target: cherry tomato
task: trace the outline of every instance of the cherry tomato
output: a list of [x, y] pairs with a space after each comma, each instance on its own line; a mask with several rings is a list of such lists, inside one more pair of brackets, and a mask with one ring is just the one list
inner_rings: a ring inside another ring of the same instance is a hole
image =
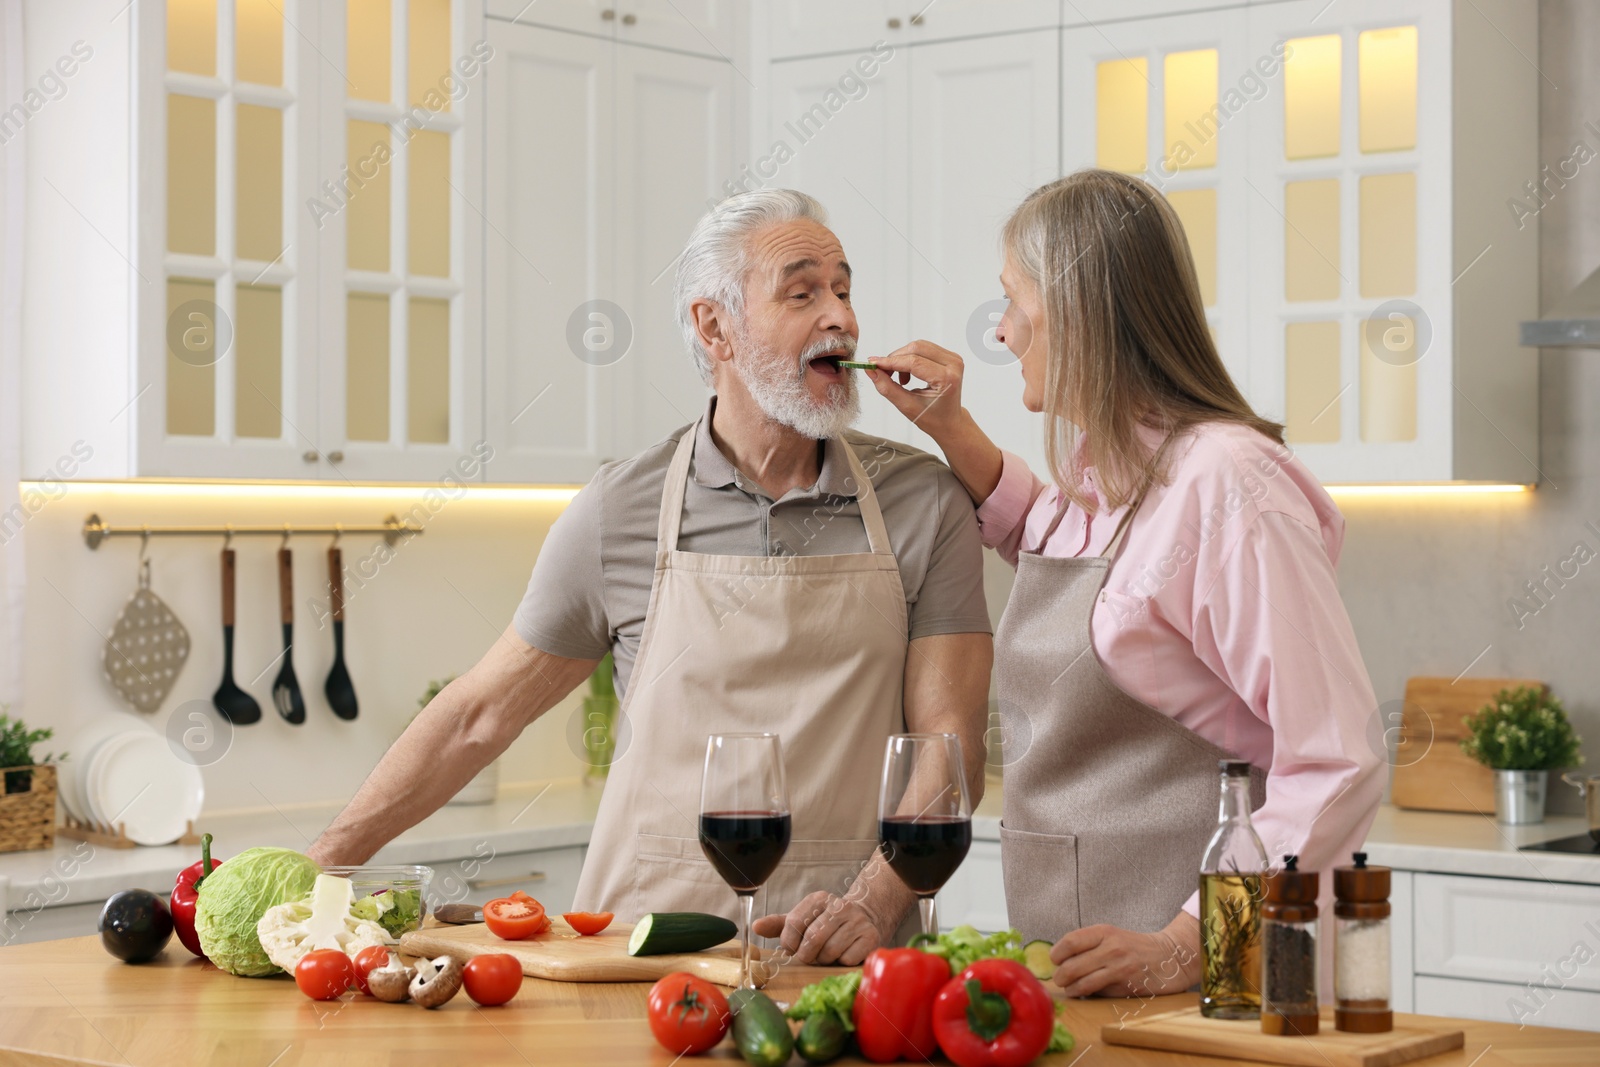
[[526, 899], [504, 898], [489, 901], [483, 908], [485, 923], [492, 934], [505, 940], [521, 940], [541, 933], [548, 929], [550, 923], [541, 904], [523, 894]]
[[302, 993], [315, 1000], [330, 1000], [338, 998], [342, 993], [356, 985], [354, 968], [350, 959], [344, 952], [336, 950], [317, 950], [306, 954], [295, 967], [296, 984]]
[[598, 934], [609, 926], [614, 917], [613, 913], [595, 913], [578, 912], [563, 914], [562, 919], [579, 934], [585, 936]]
[[353, 959], [354, 985], [363, 994], [371, 995], [366, 981], [368, 974], [373, 970], [383, 966], [388, 960], [390, 949], [386, 946], [375, 945], [362, 949]]
[[678, 1055], [693, 1055], [706, 1051], [720, 1042], [730, 1027], [732, 1017], [726, 997], [713, 984], [679, 971], [660, 979], [652, 988], [648, 997], [648, 1021], [653, 1035], [668, 1051]]
[[469, 997], [479, 1005], [492, 1006], [504, 1004], [514, 997], [522, 984], [523, 976], [520, 961], [512, 955], [503, 953], [476, 955], [468, 961], [464, 968], [464, 986]]

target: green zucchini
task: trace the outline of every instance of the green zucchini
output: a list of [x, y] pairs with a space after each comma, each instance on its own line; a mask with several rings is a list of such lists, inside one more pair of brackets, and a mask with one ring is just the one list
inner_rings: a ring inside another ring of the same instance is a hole
[[807, 1017], [795, 1038], [795, 1046], [801, 1057], [809, 1063], [822, 1064], [829, 1062], [842, 1054], [849, 1035], [832, 1012]]
[[727, 918], [701, 913], [648, 913], [637, 923], [629, 939], [628, 952], [629, 956], [642, 956], [698, 952], [727, 942], [738, 934], [738, 926]]
[[1043, 940], [1035, 940], [1023, 945], [1024, 961], [1029, 971], [1042, 981], [1049, 981], [1055, 973], [1056, 965], [1050, 960], [1051, 943]]
[[795, 1041], [787, 1019], [773, 1001], [760, 991], [749, 989], [737, 989], [727, 997], [734, 1013], [733, 1032], [735, 1044], [743, 1058], [754, 1067], [781, 1067], [788, 1062], [795, 1048]]

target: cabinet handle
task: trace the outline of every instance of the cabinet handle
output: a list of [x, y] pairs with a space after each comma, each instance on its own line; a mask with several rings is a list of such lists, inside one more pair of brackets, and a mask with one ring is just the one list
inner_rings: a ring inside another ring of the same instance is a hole
[[621, 21], [625, 25], [631, 26], [636, 24], [638, 18], [633, 13], [624, 14]]
[[302, 460], [307, 463], [314, 463], [318, 461], [320, 455], [314, 450], [307, 450], [302, 455]]
[[616, 13], [614, 9], [606, 8], [600, 14], [600, 16], [603, 21], [613, 21], [616, 17]]
[[527, 882], [543, 882], [548, 878], [544, 871], [533, 871], [525, 875], [505, 878], [489, 878], [469, 879], [467, 883], [470, 889], [484, 889], [519, 884]]
[[888, 28], [893, 29], [899, 29], [901, 26], [901, 20], [897, 17], [890, 17], [887, 22]]
[[336, 464], [343, 462], [345, 457], [341, 450], [334, 450], [327, 453], [327, 459], [331, 462]]

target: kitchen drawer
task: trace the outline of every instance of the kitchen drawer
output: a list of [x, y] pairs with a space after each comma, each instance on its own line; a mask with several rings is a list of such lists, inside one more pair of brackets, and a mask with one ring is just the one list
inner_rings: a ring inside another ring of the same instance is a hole
[[1419, 984], [1422, 975], [1519, 984], [1532, 982], [1600, 993], [1600, 886], [1538, 881], [1418, 873], [1414, 885], [1414, 969], [1419, 978], [1418, 1011], [1423, 1011]]
[[986, 932], [1009, 929], [999, 842], [977, 840], [973, 842], [967, 857], [937, 897], [938, 921], [943, 930], [965, 923]]
[[[1541, 991], [1535, 996], [1526, 985], [1418, 976], [1415, 983], [1415, 1009], [1416, 1014], [1437, 1015], [1495, 1022], [1600, 1031], [1600, 994], [1570, 988]], [[1577, 1063], [1581, 1060], [1561, 1058], [1561, 1050], [1548, 1049], [1549, 1063]]]
[[572, 910], [578, 881], [587, 849], [582, 845], [562, 848], [501, 853], [486, 850], [472, 856], [430, 863], [435, 872], [429, 893], [436, 903], [467, 903], [479, 905], [521, 889], [536, 897], [553, 915]]
[[[0, 946], [24, 944], [57, 939], [92, 935], [97, 932], [98, 918], [105, 901], [93, 901], [76, 904], [31, 909], [21, 908], [4, 913], [0, 928]], [[174, 939], [169, 947], [175, 946], [182, 953], [182, 946]]]

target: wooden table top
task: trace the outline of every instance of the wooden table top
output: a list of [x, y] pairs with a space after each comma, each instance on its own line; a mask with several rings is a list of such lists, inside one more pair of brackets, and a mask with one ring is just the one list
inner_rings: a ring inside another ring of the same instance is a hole
[[[514, 1001], [498, 1008], [479, 1008], [463, 993], [439, 1010], [387, 1004], [353, 994], [326, 1004], [305, 999], [288, 978], [235, 979], [190, 956], [174, 939], [156, 962], [126, 966], [105, 953], [95, 936], [0, 948], [0, 1065], [86, 1063], [165, 1067], [193, 1064], [286, 1067], [365, 1065], [561, 1065], [672, 1064], [675, 1058], [654, 1042], [644, 1019], [648, 984], [565, 984], [528, 978]], [[1465, 1021], [1465, 1049], [1422, 1061], [1430, 1067], [1574, 1067], [1600, 1064], [1600, 1034]], [[1040, 1062], [1085, 1067], [1211, 1067], [1233, 1060], [1109, 1047], [1099, 1042], [1100, 1027], [1125, 1015], [1153, 1013], [1194, 1004], [1194, 994], [1140, 1000], [1071, 1000], [1061, 1017], [1078, 1039], [1075, 1051]], [[768, 987], [776, 1000], [790, 1001], [801, 986], [834, 969], [791, 966]], [[740, 1063], [730, 1041], [698, 1062]]]

